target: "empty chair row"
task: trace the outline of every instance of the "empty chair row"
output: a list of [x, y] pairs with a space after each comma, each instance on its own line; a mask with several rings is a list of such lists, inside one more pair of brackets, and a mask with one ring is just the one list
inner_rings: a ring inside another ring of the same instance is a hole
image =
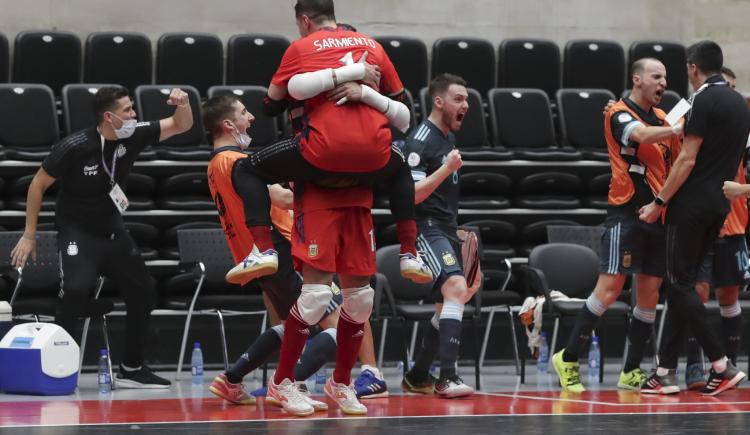
[[[52, 90], [44, 85], [12, 84], [0, 84], [0, 145], [4, 146], [5, 158], [16, 160], [42, 160], [48, 153], [51, 145], [60, 139], [57, 113]], [[189, 96], [195, 122], [189, 131], [169, 139], [154, 150], [142, 152], [141, 157], [145, 159], [192, 160], [208, 160], [210, 150], [206, 145], [207, 139], [201, 119], [200, 96], [195, 88], [182, 86]], [[256, 118], [249, 131], [256, 145], [262, 146], [278, 138], [280, 128], [278, 118], [264, 116], [261, 105], [267, 88], [254, 86], [219, 87], [209, 88], [209, 96], [225, 93], [236, 94]], [[92, 107], [95, 94], [104, 84], [65, 85], [62, 92], [63, 102], [63, 131], [65, 135], [97, 125]], [[142, 120], [156, 120], [171, 116], [175, 108], [166, 104], [171, 87], [167, 85], [144, 85], [135, 89], [134, 97], [138, 118]]]
[[[543, 91], [532, 89], [491, 89], [487, 96], [489, 116], [485, 113], [482, 97], [477, 90], [469, 89], [469, 108], [456, 140], [466, 160], [578, 160], [582, 159], [607, 160], [602, 111], [608, 100], [616, 98], [610, 91], [595, 89], [562, 89], [557, 92], [557, 110], [561, 140], [558, 142], [550, 100]], [[41, 160], [59, 138], [55, 103], [51, 90], [43, 85], [0, 84], [0, 144], [5, 147], [5, 158], [19, 160]], [[250, 112], [255, 113], [256, 121], [249, 131], [255, 145], [263, 146], [278, 138], [280, 129], [278, 117], [266, 117], [262, 112], [262, 101], [267, 89], [261, 87], [210, 87], [209, 96], [229, 92], [239, 96]], [[201, 122], [194, 122], [191, 129], [142, 154], [143, 159], [196, 160], [207, 159], [210, 151], [206, 145], [207, 138]], [[63, 92], [64, 134], [96, 125], [90, 104], [101, 84], [66, 85]], [[165, 103], [170, 90], [168, 85], [145, 85], [137, 88], [134, 96], [139, 120], [156, 120], [170, 116], [174, 109]], [[200, 96], [194, 87], [182, 87], [189, 95], [195, 121], [201, 119]], [[425, 87], [419, 93], [422, 118], [426, 118], [432, 105]], [[667, 110], [680, 98], [674, 92], [666, 91], [662, 105]], [[394, 140], [404, 139], [404, 135], [396, 132]], [[408, 95], [408, 103], [414, 111], [412, 99]]]
[[[47, 84], [58, 96], [66, 84], [86, 82], [91, 83], [120, 83], [132, 91], [138, 86], [154, 83], [152, 44], [145, 34], [126, 32], [97, 32], [89, 35], [83, 51], [77, 34], [61, 31], [23, 31], [15, 37], [12, 67], [9, 69], [8, 40], [0, 34], [0, 83], [9, 81], [8, 71], [12, 70], [11, 80], [15, 82]], [[225, 66], [223, 42], [215, 35], [198, 33], [168, 33], [161, 36], [157, 43], [155, 83], [179, 83], [193, 86], [205, 97], [209, 87], [226, 84], [267, 86], [290, 42], [284, 37], [275, 35], [247, 34], [233, 35], [228, 42]]]
[[[427, 85], [428, 79], [444, 72], [458, 74], [482, 94], [495, 87], [540, 88], [551, 98], [559, 88], [604, 88], [618, 95], [628, 86], [627, 70], [635, 60], [645, 57], [654, 57], [666, 64], [669, 88], [684, 96], [687, 92], [686, 49], [681, 43], [655, 41], [637, 41], [630, 46], [627, 63], [623, 47], [615, 41], [601, 40], [573, 40], [566, 43], [563, 57], [556, 43], [549, 40], [516, 38], [503, 40], [496, 51], [489, 40], [466, 37], [440, 38], [433, 43], [430, 66], [426, 44], [420, 39], [395, 36], [377, 36], [377, 40], [383, 45], [407, 88], [414, 94]], [[58, 31], [26, 31], [18, 34], [15, 39], [11, 81], [48, 84], [57, 96], [65, 84], [85, 82], [96, 83], [121, 83], [131, 90], [140, 85], [153, 83], [151, 41], [143, 34], [124, 32], [99, 32], [88, 35], [83, 55], [80, 40], [74, 33]], [[187, 33], [166, 33], [157, 40], [155, 83], [180, 83], [193, 86], [205, 97], [209, 87], [223, 84], [267, 86], [290, 42], [283, 36], [255, 34], [234, 35], [228, 40], [225, 60], [223, 43], [215, 34]], [[0, 34], [0, 81], [8, 81], [9, 59], [8, 40]]]

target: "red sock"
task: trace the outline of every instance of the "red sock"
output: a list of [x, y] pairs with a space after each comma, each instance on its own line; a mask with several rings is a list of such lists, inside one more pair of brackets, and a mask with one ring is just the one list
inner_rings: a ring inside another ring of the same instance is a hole
[[333, 375], [333, 380], [338, 383], [349, 385], [351, 382], [351, 372], [356, 362], [357, 358], [364, 335], [364, 323], [354, 323], [342, 308], [337, 327], [337, 335], [336, 339], [337, 345], [336, 360], [336, 364]]
[[294, 369], [303, 350], [305, 344], [310, 335], [309, 325], [300, 319], [295, 304], [290, 311], [284, 324], [284, 333], [281, 346], [278, 366], [274, 378], [274, 383], [278, 384], [286, 378], [294, 381]]
[[404, 220], [396, 222], [397, 237], [401, 245], [400, 252], [401, 254], [410, 253], [417, 256], [416, 245], [417, 229], [415, 220]]
[[248, 227], [252, 235], [255, 244], [260, 252], [263, 252], [269, 249], [273, 249], [274, 247], [273, 242], [271, 236], [271, 227], [267, 225], [260, 225], [256, 226], [250, 226]]

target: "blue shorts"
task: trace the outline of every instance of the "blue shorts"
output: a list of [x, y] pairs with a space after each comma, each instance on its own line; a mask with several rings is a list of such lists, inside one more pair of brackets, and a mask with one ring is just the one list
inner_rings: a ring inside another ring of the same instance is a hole
[[435, 279], [433, 287], [433, 291], [439, 293], [436, 296], [436, 302], [442, 302], [441, 287], [449, 277], [456, 275], [464, 276], [462, 264], [460, 244], [454, 230], [450, 235], [444, 230], [436, 226], [420, 226], [420, 232], [417, 238], [417, 249], [420, 253], [423, 259], [432, 272]]
[[699, 268], [696, 280], [698, 282], [706, 282], [717, 288], [736, 286], [744, 286], [748, 281], [750, 277], [750, 272], [748, 269], [748, 254], [746, 242], [744, 235], [734, 235], [719, 238], [714, 242], [711, 249], [704, 259], [703, 262]]
[[605, 222], [606, 229], [602, 236], [601, 255], [599, 269], [600, 273], [616, 275], [624, 274], [641, 273], [657, 277], [664, 277], [666, 272], [666, 251], [665, 228], [661, 223], [648, 224], [639, 220], [638, 216], [634, 214], [630, 216], [622, 216], [616, 215], [608, 216]]

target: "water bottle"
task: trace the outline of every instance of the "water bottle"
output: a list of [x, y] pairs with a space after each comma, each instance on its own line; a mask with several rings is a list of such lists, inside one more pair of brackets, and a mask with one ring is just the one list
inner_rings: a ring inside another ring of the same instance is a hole
[[[400, 359], [397, 363], [396, 367], [398, 372], [404, 374], [405, 374], [403, 362]], [[414, 361], [409, 359], [408, 364], [408, 372], [414, 365]]]
[[314, 376], [315, 380], [314, 390], [315, 394], [324, 394], [324, 387], [326, 383], [326, 370], [325, 366], [321, 366]]
[[549, 347], [547, 341], [547, 337], [545, 332], [540, 332], [540, 340], [538, 356], [537, 363], [537, 369], [538, 373], [547, 373], [549, 364]]
[[590, 378], [598, 378], [599, 374], [600, 367], [601, 355], [598, 337], [592, 335], [592, 341], [589, 349], [588, 360], [588, 374]]
[[100, 355], [98, 365], [98, 380], [99, 392], [103, 394], [107, 394], [111, 391], [112, 383], [109, 370], [109, 359], [108, 354], [106, 349], [100, 349]]
[[202, 384], [203, 380], [203, 357], [201, 347], [199, 342], [194, 342], [194, 348], [192, 352], [191, 362], [192, 382], [194, 384]]

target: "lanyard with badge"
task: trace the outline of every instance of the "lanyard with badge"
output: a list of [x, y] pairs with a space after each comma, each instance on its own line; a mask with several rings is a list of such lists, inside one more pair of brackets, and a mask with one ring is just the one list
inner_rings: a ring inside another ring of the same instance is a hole
[[118, 183], [115, 182], [115, 173], [118, 154], [117, 150], [113, 151], [111, 170], [108, 168], [105, 162], [104, 155], [105, 138], [101, 135], [102, 147], [102, 166], [106, 173], [110, 178], [111, 189], [109, 195], [118, 210], [121, 214], [124, 213], [129, 206], [129, 202], [124, 192], [120, 187]]

